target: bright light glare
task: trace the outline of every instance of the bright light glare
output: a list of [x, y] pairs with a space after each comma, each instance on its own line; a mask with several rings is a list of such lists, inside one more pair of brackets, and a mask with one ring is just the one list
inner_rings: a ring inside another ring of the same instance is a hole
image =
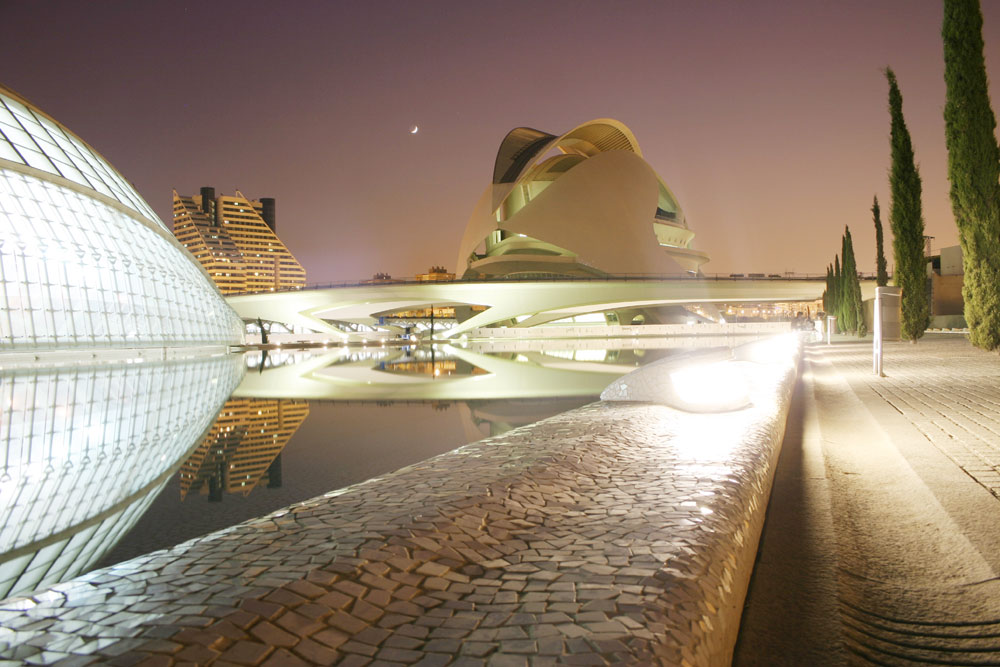
[[741, 409], [750, 403], [748, 380], [739, 365], [728, 361], [687, 366], [672, 372], [669, 377], [674, 391], [682, 403], [679, 407], [683, 409], [698, 412], [720, 412]]
[[777, 336], [747, 345], [738, 354], [739, 358], [762, 364], [786, 362], [791, 361], [798, 346], [798, 338], [796, 334], [790, 333]]

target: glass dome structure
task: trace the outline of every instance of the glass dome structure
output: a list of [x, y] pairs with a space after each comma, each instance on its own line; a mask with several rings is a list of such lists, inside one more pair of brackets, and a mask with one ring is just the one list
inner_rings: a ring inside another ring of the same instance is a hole
[[206, 274], [125, 178], [84, 141], [14, 92], [0, 84], [0, 350], [91, 347], [105, 348], [234, 344], [242, 342], [243, 325]]

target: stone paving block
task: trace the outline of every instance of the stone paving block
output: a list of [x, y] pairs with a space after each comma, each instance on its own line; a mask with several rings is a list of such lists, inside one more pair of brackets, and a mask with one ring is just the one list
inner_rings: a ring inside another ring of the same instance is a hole
[[298, 641], [297, 637], [267, 621], [261, 621], [250, 628], [249, 632], [254, 637], [260, 641], [270, 646], [285, 647], [290, 647], [295, 645]]
[[414, 667], [442, 667], [446, 665], [452, 664], [454, 658], [453, 654], [437, 653], [431, 653], [423, 652], [423, 657], [415, 663], [413, 663]]
[[350, 635], [355, 634], [367, 628], [368, 624], [361, 620], [347, 613], [338, 611], [331, 616], [326, 620], [330, 625]]
[[343, 609], [349, 605], [356, 597], [344, 594], [338, 591], [329, 591], [329, 592], [315, 599], [313, 603], [327, 608], [331, 610]]
[[377, 660], [397, 662], [407, 664], [416, 662], [424, 657], [424, 651], [409, 650], [398, 648], [387, 647], [380, 650], [375, 656]]
[[348, 580], [341, 580], [334, 583], [334, 588], [350, 598], [360, 598], [369, 590], [364, 586], [354, 581]]
[[528, 667], [528, 658], [524, 656], [520, 655], [492, 654], [488, 659], [486, 664], [490, 667]]
[[300, 579], [289, 583], [285, 585], [285, 589], [306, 599], [313, 599], [322, 595], [326, 592], [326, 588], [317, 585], [305, 579]]
[[311, 663], [306, 662], [286, 649], [278, 649], [261, 664], [265, 667], [310, 667]]
[[320, 643], [332, 649], [336, 649], [350, 639], [350, 635], [333, 629], [326, 629], [318, 632], [309, 638]]
[[178, 660], [204, 664], [211, 662], [219, 656], [219, 652], [197, 644], [193, 644], [187, 646], [176, 654], [175, 657]]
[[429, 635], [430, 631], [428, 628], [412, 624], [406, 624], [396, 628], [396, 633], [405, 636], [421, 639], [425, 638]]
[[256, 665], [261, 663], [272, 650], [270, 646], [262, 643], [251, 641], [237, 641], [220, 655], [220, 659], [229, 662], [244, 665]]
[[425, 641], [409, 637], [399, 634], [393, 634], [386, 639], [382, 644], [383, 646], [413, 650], [424, 646]]
[[281, 605], [276, 604], [254, 599], [243, 600], [241, 604], [242, 610], [257, 617], [267, 619], [271, 619], [275, 617], [284, 610]]
[[376, 646], [353, 640], [349, 640], [340, 647], [340, 651], [345, 653], [361, 655], [369, 658], [374, 657], [378, 650]]

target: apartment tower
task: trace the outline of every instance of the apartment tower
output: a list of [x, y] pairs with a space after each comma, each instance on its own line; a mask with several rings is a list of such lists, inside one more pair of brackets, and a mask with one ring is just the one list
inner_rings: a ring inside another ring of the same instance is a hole
[[270, 198], [250, 200], [237, 190], [235, 195], [216, 196], [214, 187], [202, 187], [199, 195], [185, 196], [173, 191], [173, 230], [176, 237], [204, 267], [223, 294], [270, 292], [304, 287], [306, 281], [305, 270], [275, 233], [275, 200]]

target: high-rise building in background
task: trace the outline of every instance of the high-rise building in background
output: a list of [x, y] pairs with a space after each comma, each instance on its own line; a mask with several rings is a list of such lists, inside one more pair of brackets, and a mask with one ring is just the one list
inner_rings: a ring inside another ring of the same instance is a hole
[[198, 196], [184, 196], [173, 191], [173, 230], [176, 237], [202, 265], [224, 294], [267, 292], [299, 288], [306, 284], [305, 270], [275, 233], [275, 200], [270, 198], [250, 200], [237, 190], [235, 195], [216, 196], [214, 187], [202, 187]]

